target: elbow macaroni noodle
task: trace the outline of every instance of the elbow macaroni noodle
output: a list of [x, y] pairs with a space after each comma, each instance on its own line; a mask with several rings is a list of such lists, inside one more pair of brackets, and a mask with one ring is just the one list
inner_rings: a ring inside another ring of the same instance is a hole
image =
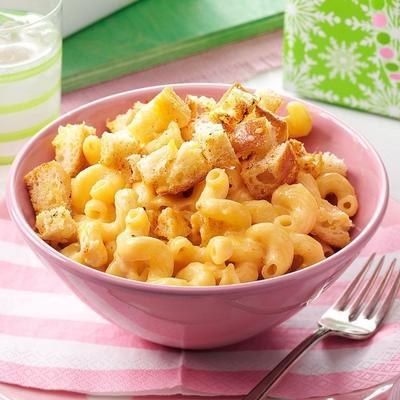
[[[128, 142], [130, 134], [140, 150], [127, 157], [132, 173], [130, 177], [125, 156], [113, 166], [102, 164], [104, 141], [92, 134], [83, 139], [80, 149], [87, 166], [71, 179], [71, 199], [70, 210], [77, 227], [77, 235], [59, 251], [67, 257], [95, 269], [117, 276], [158, 285], [189, 286], [210, 286], [236, 284], [271, 278], [308, 267], [323, 260], [350, 241], [351, 218], [357, 213], [358, 205], [355, 190], [345, 175], [346, 170], [343, 162], [336, 168], [334, 164], [338, 159], [329, 153], [325, 158], [319, 153], [318, 160], [329, 160], [329, 165], [320, 165], [319, 176], [315, 169], [312, 176], [299, 162], [295, 180], [278, 184], [269, 196], [255, 198], [242, 177], [240, 155], [230, 168], [221, 168], [221, 149], [208, 149], [207, 156], [200, 164], [210, 166], [191, 186], [180, 191], [160, 192], [155, 185], [160, 168], [164, 177], [173, 171], [179, 148], [197, 137], [186, 133], [196, 129], [195, 118], [210, 118], [210, 125], [220, 123], [215, 131], [227, 130], [228, 139], [239, 122], [261, 117], [253, 108], [248, 92], [241, 104], [240, 91], [236, 88], [230, 96], [224, 109], [224, 96], [218, 104], [210, 103], [210, 108], [198, 106], [188, 117], [185, 103], [169, 88], [141, 108], [125, 128], [121, 138]], [[279, 122], [286, 125], [289, 138], [298, 138], [310, 134], [313, 122], [306, 107], [298, 102], [291, 102], [286, 107], [288, 115]], [[106, 133], [116, 149], [124, 149], [123, 145], [118, 146], [118, 132]], [[243, 142], [251, 144], [257, 134], [266, 135], [266, 130], [250, 132]], [[189, 167], [192, 159], [186, 161], [188, 170], [178, 171], [177, 178], [196, 172]], [[246, 114], [237, 115], [235, 110], [242, 110], [248, 106]], [[192, 109], [197, 97], [192, 97], [189, 103]], [[144, 173], [151, 176], [152, 182], [146, 181]], [[264, 138], [274, 144], [277, 138]], [[218, 162], [216, 166], [212, 164], [213, 154]], [[147, 165], [140, 161], [149, 156]], [[277, 134], [272, 127], [268, 134]], [[241, 107], [233, 106], [236, 99]], [[266, 168], [265, 174], [274, 177]], [[170, 158], [162, 159], [164, 152]], [[111, 153], [118, 161], [118, 154]], [[239, 133], [247, 132], [242, 127]], [[267, 120], [264, 126], [271, 126]], [[258, 152], [254, 157], [261, 157]], [[125, 167], [118, 169], [119, 164]]]

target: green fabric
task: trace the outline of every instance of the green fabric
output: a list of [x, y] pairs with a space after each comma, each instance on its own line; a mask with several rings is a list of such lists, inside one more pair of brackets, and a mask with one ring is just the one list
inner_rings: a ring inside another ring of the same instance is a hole
[[283, 23], [284, 0], [141, 0], [64, 40], [63, 59], [63, 91], [66, 92], [146, 68], [208, 49], [263, 33], [281, 27]]
[[288, 0], [285, 18], [284, 63], [284, 80], [286, 89], [295, 91], [304, 96], [332, 103], [385, 115], [400, 119], [400, 0]]

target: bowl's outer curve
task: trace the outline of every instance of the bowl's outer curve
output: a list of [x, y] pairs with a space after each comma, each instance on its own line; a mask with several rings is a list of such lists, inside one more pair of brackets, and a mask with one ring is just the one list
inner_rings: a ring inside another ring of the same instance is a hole
[[[7, 203], [11, 215], [29, 245], [46, 266], [52, 269], [83, 301], [108, 320], [125, 329], [144, 338], [164, 345], [182, 348], [200, 349], [228, 345], [253, 336], [286, 320], [326, 289], [346, 268], [357, 256], [362, 248], [375, 232], [384, 214], [388, 198], [388, 186], [387, 177], [383, 164], [373, 148], [361, 137], [328, 113], [313, 105], [308, 105], [313, 117], [313, 132], [305, 139], [306, 147], [312, 150], [330, 151], [344, 159], [349, 168], [349, 179], [354, 184], [359, 199], [360, 209], [354, 221], [353, 242], [329, 258], [311, 267], [284, 276], [262, 281], [219, 287], [175, 287], [152, 285], [112, 276], [75, 263], [63, 256], [40, 239], [33, 230], [34, 216], [22, 177], [34, 167], [53, 158], [51, 142], [59, 125], [84, 122], [95, 127], [100, 134], [105, 130], [105, 119], [126, 111], [136, 100], [148, 101], [160, 91], [163, 87], [152, 87], [117, 94], [83, 106], [61, 117], [38, 133], [25, 147], [16, 158], [10, 174], [7, 195]], [[174, 86], [177, 93], [183, 97], [187, 94], [203, 95], [218, 98], [229, 86], [216, 84], [183, 84]]]

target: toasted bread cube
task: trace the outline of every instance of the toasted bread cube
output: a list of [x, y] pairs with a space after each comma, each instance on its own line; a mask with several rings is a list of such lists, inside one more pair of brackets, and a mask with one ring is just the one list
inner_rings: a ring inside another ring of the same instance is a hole
[[113, 120], [107, 120], [106, 126], [110, 131], [111, 132], [117, 132], [126, 129], [129, 124], [130, 124], [137, 113], [144, 105], [145, 104], [138, 101], [134, 103], [133, 107], [129, 109], [126, 113], [117, 115], [115, 119]]
[[148, 155], [141, 158], [136, 165], [144, 182], [153, 186], [157, 193], [168, 191], [167, 180], [171, 166], [175, 159], [178, 151], [178, 150], [173, 140], [166, 145]]
[[305, 148], [303, 143], [295, 139], [290, 139], [289, 141], [292, 145], [295, 152], [300, 170], [311, 174], [315, 178], [322, 174], [326, 173], [331, 172], [339, 173], [341, 175], [346, 176], [347, 172], [347, 168], [345, 164], [343, 159], [340, 159], [335, 155], [329, 152], [324, 152], [308, 153]]
[[99, 164], [122, 171], [130, 171], [129, 162], [125, 159], [129, 156], [140, 151], [140, 146], [137, 140], [131, 136], [129, 132], [124, 130], [114, 133], [104, 132], [101, 138], [101, 150]]
[[294, 183], [297, 177], [298, 167], [296, 160], [296, 156], [289, 142], [285, 142], [271, 150], [264, 158], [260, 159], [256, 157], [252, 157], [242, 163], [242, 168], [241, 175], [251, 195], [256, 199], [265, 199], [269, 200], [274, 190], [284, 183], [290, 184]]
[[188, 95], [185, 100], [186, 103], [189, 107], [191, 111], [191, 116], [193, 120], [201, 115], [208, 113], [213, 109], [214, 109], [216, 105], [216, 101], [212, 98], [203, 96], [198, 96]]
[[258, 100], [258, 98], [250, 92], [244, 89], [239, 83], [235, 83], [231, 87], [221, 98], [209, 115], [211, 121], [218, 123], [222, 123], [223, 127], [229, 132], [232, 132], [236, 125], [242, 121], [244, 117], [252, 112]]
[[337, 207], [331, 204], [327, 200], [322, 200], [320, 203], [319, 211], [316, 223], [311, 233], [321, 239], [326, 243], [336, 248], [342, 248], [350, 242], [350, 238], [349, 231], [353, 225], [348, 215]]
[[24, 178], [30, 197], [32, 205], [36, 214], [37, 214], [43, 211], [62, 206], [68, 209], [70, 208], [71, 184], [71, 178], [57, 161], [50, 161], [50, 162], [42, 164], [30, 171]]
[[228, 137], [221, 124], [216, 124], [206, 120], [198, 120], [195, 124], [195, 131], [193, 139], [200, 144], [203, 154], [207, 160], [213, 167], [226, 168], [234, 167], [239, 165], [239, 161]]
[[284, 118], [278, 116], [269, 110], [258, 106], [256, 108], [256, 115], [260, 117], [260, 116], [264, 116], [270, 123], [275, 131], [275, 136], [277, 143], [281, 143], [285, 142], [288, 138], [288, 127], [287, 123]]
[[165, 238], [169, 240], [178, 236], [187, 237], [191, 233], [190, 220], [191, 213], [186, 211], [178, 211], [168, 207], [161, 211], [158, 217], [157, 226], [155, 230], [155, 234], [160, 237]]
[[294, 151], [296, 155], [296, 159], [299, 167], [299, 170], [311, 174], [315, 178], [319, 176], [322, 172], [324, 166], [322, 153], [308, 153], [305, 148], [303, 143], [295, 139], [290, 139], [289, 141], [291, 144]]
[[61, 164], [63, 168], [71, 177], [75, 177], [86, 165], [86, 159], [83, 152], [83, 143], [86, 137], [96, 133], [95, 129], [84, 124], [76, 125], [59, 126], [58, 133], [51, 143], [55, 149], [55, 160]]
[[283, 102], [283, 97], [275, 92], [269, 89], [260, 89], [255, 92], [255, 95], [258, 96], [259, 100], [258, 105], [262, 108], [271, 111], [272, 113], [276, 113], [282, 104]]
[[263, 156], [278, 144], [275, 138], [275, 134], [270, 124], [264, 116], [250, 120], [244, 121], [236, 126], [233, 132], [228, 136], [236, 154], [239, 158], [246, 159], [252, 155]]
[[191, 111], [185, 102], [175, 93], [171, 87], [166, 87], [148, 103], [141, 108], [130, 123], [128, 129], [133, 136], [143, 144], [145, 144], [158, 137], [160, 133], [166, 130], [171, 121], [175, 121], [178, 125], [181, 128], [187, 125], [191, 118]]
[[144, 146], [144, 150], [149, 154], [167, 144], [172, 140], [174, 140], [176, 146], [179, 148], [183, 142], [181, 131], [178, 125], [175, 121], [171, 121], [168, 127], [161, 135]]
[[157, 193], [164, 194], [170, 193], [171, 194], [176, 194], [189, 189], [202, 180], [207, 174], [211, 168], [210, 164], [203, 155], [202, 150], [199, 144], [193, 141], [184, 142], [178, 151], [169, 173], [167, 189], [162, 188], [156, 189]]
[[69, 210], [62, 206], [42, 211], [36, 217], [36, 228], [40, 237], [44, 240], [54, 243], [69, 243], [76, 237], [77, 231], [76, 223], [73, 219]]

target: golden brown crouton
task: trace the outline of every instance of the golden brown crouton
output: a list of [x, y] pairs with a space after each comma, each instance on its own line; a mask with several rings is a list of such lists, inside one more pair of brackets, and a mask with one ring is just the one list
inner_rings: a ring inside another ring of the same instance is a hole
[[177, 122], [178, 126], [181, 128], [187, 125], [191, 118], [191, 111], [185, 102], [175, 93], [171, 87], [166, 87], [148, 103], [142, 107], [132, 120], [128, 127], [131, 134], [143, 144], [145, 144], [156, 138], [162, 132], [166, 130], [171, 121]]
[[271, 150], [264, 158], [260, 159], [252, 157], [242, 163], [242, 168], [241, 175], [250, 193], [257, 199], [269, 199], [275, 189], [285, 183], [290, 184], [295, 182], [297, 176], [298, 168], [296, 160], [296, 156], [289, 142], [285, 142]]
[[216, 106], [216, 102], [213, 98], [202, 96], [198, 96], [188, 95], [185, 100], [186, 103], [189, 107], [191, 111], [191, 115], [192, 119], [194, 119], [203, 114], [208, 113]]
[[319, 152], [311, 153], [307, 152], [305, 148], [303, 143], [295, 139], [291, 139], [288, 141], [292, 144], [292, 148], [294, 149], [299, 167], [300, 170], [311, 174], [315, 179], [322, 174], [330, 172], [335, 172], [341, 175], [346, 176], [347, 172], [347, 168], [343, 160], [338, 158], [337, 156], [329, 152]]
[[211, 121], [218, 123], [222, 123], [223, 127], [229, 132], [232, 132], [236, 125], [242, 121], [245, 116], [252, 112], [257, 102], [258, 98], [250, 92], [244, 89], [239, 83], [235, 83], [231, 87], [221, 98], [209, 115]]
[[256, 110], [256, 115], [260, 117], [260, 116], [264, 116], [270, 123], [275, 131], [275, 135], [277, 143], [281, 143], [285, 142], [288, 138], [288, 129], [287, 122], [283, 118], [276, 115], [272, 112], [257, 105]]
[[67, 174], [59, 163], [55, 161], [50, 161], [50, 162], [42, 164], [30, 171], [24, 178], [30, 197], [32, 205], [36, 214], [40, 213], [40, 212], [61, 206], [63, 206], [68, 209], [70, 208], [71, 182], [71, 177]]
[[227, 168], [234, 167], [239, 165], [239, 161], [228, 137], [221, 124], [216, 124], [209, 121], [200, 119], [195, 124], [195, 132], [193, 138], [196, 141], [200, 144], [203, 154], [212, 167]]
[[173, 163], [169, 175], [167, 188], [157, 191], [161, 194], [176, 194], [188, 190], [205, 177], [211, 168], [211, 166], [204, 156], [201, 148], [198, 143], [192, 141], [184, 142], [177, 152], [176, 158]]
[[255, 91], [255, 94], [259, 99], [258, 105], [262, 108], [271, 111], [272, 113], [276, 113], [282, 104], [283, 102], [283, 97], [270, 89], [263, 89]]
[[324, 163], [323, 162], [323, 157], [321, 153], [308, 153], [305, 148], [303, 143], [299, 141], [294, 139], [290, 139], [289, 141], [291, 144], [294, 151], [296, 155], [296, 159], [299, 167], [299, 170], [311, 174], [315, 178], [319, 176], [322, 172]]
[[142, 178], [145, 183], [153, 186], [157, 194], [175, 194], [180, 193], [192, 187], [198, 182], [203, 179], [211, 168], [211, 166], [205, 158], [198, 143], [192, 141], [184, 142], [178, 150], [174, 142], [173, 140], [169, 144], [144, 157], [136, 164]]
[[337, 248], [342, 248], [350, 242], [350, 238], [349, 231], [352, 226], [351, 220], [347, 214], [325, 200], [321, 200], [319, 208], [319, 212], [317, 217], [317, 221], [311, 233], [321, 239], [327, 244]]
[[126, 129], [127, 127], [131, 122], [137, 113], [144, 105], [145, 104], [138, 101], [134, 103], [133, 107], [129, 109], [126, 113], [117, 115], [115, 119], [110, 121], [108, 119], [106, 125], [110, 132], [118, 132], [118, 131]]
[[228, 136], [236, 154], [240, 158], [245, 159], [252, 155], [263, 156], [275, 146], [277, 145], [274, 132], [272, 129], [270, 124], [265, 117], [260, 117], [258, 118], [244, 121], [236, 126], [233, 132]]
[[125, 159], [129, 156], [140, 151], [140, 146], [137, 140], [131, 136], [129, 132], [125, 130], [114, 133], [104, 132], [101, 138], [101, 151], [99, 164], [122, 171], [130, 170], [128, 161]]
[[40, 237], [45, 240], [54, 243], [68, 243], [72, 241], [76, 238], [77, 230], [76, 224], [71, 215], [69, 210], [62, 206], [42, 211], [36, 217], [36, 227]]
[[191, 233], [190, 220], [191, 213], [186, 211], [178, 211], [168, 207], [163, 209], [159, 215], [158, 218], [157, 226], [155, 230], [156, 235], [163, 238], [170, 239], [174, 238], [178, 236], [187, 237]]
[[171, 166], [175, 159], [178, 151], [178, 150], [173, 140], [166, 145], [148, 155], [141, 158], [136, 165], [144, 182], [145, 183], [153, 186], [158, 193], [168, 190], [167, 180]]
[[55, 160], [59, 162], [67, 173], [72, 177], [76, 176], [86, 165], [86, 160], [82, 148], [84, 140], [88, 136], [96, 133], [95, 129], [84, 124], [76, 125], [72, 125], [68, 124], [67, 126], [59, 126], [58, 133], [51, 143], [55, 149]]
[[174, 140], [176, 146], [179, 148], [183, 142], [182, 136], [181, 135], [181, 131], [178, 125], [174, 120], [168, 126], [168, 128], [158, 137], [145, 145], [144, 148], [145, 152], [149, 154], [167, 144], [172, 140]]

